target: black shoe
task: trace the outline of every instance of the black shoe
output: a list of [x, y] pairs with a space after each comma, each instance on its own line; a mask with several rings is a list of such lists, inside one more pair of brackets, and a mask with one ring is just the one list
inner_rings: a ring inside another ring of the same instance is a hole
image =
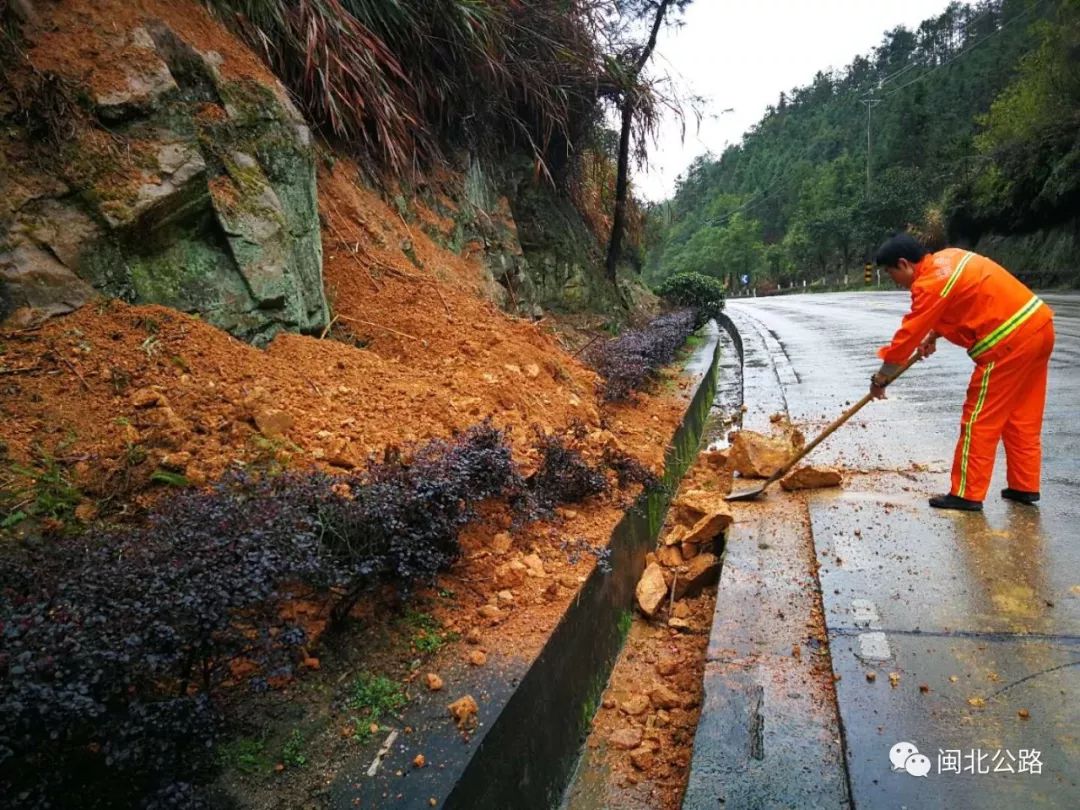
[[1033, 505], [1040, 500], [1040, 493], [1020, 490], [1010, 488], [1006, 488], [1001, 491], [1001, 497], [1010, 500], [1020, 503], [1029, 505]]
[[971, 500], [949, 494], [945, 494], [932, 497], [928, 500], [931, 507], [942, 509], [949, 509], [967, 511], [982, 511], [983, 505], [981, 501]]

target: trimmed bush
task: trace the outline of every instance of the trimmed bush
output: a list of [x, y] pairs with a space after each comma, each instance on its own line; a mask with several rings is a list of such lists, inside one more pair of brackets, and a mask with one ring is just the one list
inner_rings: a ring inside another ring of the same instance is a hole
[[522, 486], [501, 433], [485, 423], [450, 441], [431, 441], [408, 462], [393, 457], [348, 480], [319, 474], [264, 476], [234, 474], [207, 491], [188, 491], [168, 500], [142, 528], [73, 537], [0, 560], [0, 793], [11, 808], [67, 807], [77, 794], [79, 807], [190, 806], [191, 783], [205, 766], [221, 729], [223, 687], [240, 684], [263, 690], [274, 676], [288, 676], [307, 639], [304, 630], [286, 620], [280, 607], [291, 599], [322, 594], [341, 617], [364, 591], [387, 581], [404, 589], [446, 567], [458, 555], [458, 531], [471, 516], [470, 505]]
[[606, 468], [629, 481], [645, 480], [643, 471], [617, 453], [595, 469], [559, 437], [537, 434], [543, 461], [528, 482], [517, 471], [504, 435], [486, 422], [452, 439], [427, 442], [407, 460], [397, 451], [353, 476], [334, 477], [318, 473], [231, 474], [206, 490], [181, 492], [162, 504], [141, 527], [64, 538], [0, 555], [0, 791], [5, 807], [42, 809], [70, 806], [75, 795], [79, 808], [202, 808], [199, 785], [214, 768], [214, 748], [224, 729], [226, 695], [243, 686], [260, 692], [290, 674], [310, 640], [282, 608], [292, 600], [316, 598], [326, 603], [333, 619], [341, 619], [364, 593], [382, 583], [406, 590], [449, 566], [459, 556], [458, 532], [474, 515], [473, 504], [506, 497], [524, 520], [549, 513], [557, 503], [574, 502], [607, 489]]
[[618, 401], [627, 399], [633, 391], [638, 390], [655, 378], [656, 372], [675, 358], [676, 353], [695, 329], [696, 319], [694, 310], [686, 309], [663, 315], [651, 321], [644, 329], [627, 331], [618, 337], [597, 345], [585, 357], [604, 378], [601, 395], [606, 401]]
[[694, 308], [696, 315], [696, 325], [701, 326], [709, 320], [718, 316], [723, 309], [725, 297], [723, 283], [714, 277], [694, 272], [684, 272], [667, 277], [655, 289], [656, 294], [673, 306]]
[[607, 490], [607, 479], [601, 470], [589, 466], [579, 452], [567, 446], [562, 437], [540, 434], [537, 439], [542, 455], [539, 468], [528, 480], [531, 492], [542, 513], [551, 510], [556, 504], [578, 502]]

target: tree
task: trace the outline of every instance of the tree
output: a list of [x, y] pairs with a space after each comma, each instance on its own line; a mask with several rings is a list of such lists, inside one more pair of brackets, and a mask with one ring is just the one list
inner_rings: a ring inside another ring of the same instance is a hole
[[988, 114], [979, 119], [983, 129], [975, 138], [975, 145], [983, 157], [983, 170], [973, 180], [971, 193], [979, 218], [1004, 228], [1053, 223], [1073, 214], [1080, 194], [1080, 138], [1076, 135], [1080, 124], [1080, 74], [1075, 67], [1080, 50], [1080, 0], [1060, 0], [1053, 23], [1044, 20], [1033, 27], [1039, 41], [1036, 48], [1020, 60], [1018, 75], [994, 100]]
[[737, 211], [731, 214], [724, 223], [711, 225], [698, 229], [673, 258], [670, 264], [672, 270], [681, 273], [689, 272], [703, 274], [725, 279], [732, 285], [737, 284], [742, 275], [755, 280], [765, 268], [765, 247], [760, 238], [760, 223]]
[[714, 227], [706, 227], [696, 231], [692, 237], [675, 255], [671, 263], [672, 270], [676, 273], [697, 273], [722, 279], [725, 274], [725, 262], [722, 253], [723, 238], [721, 229]]
[[621, 126], [618, 153], [615, 198], [611, 234], [607, 250], [606, 269], [608, 278], [614, 282], [626, 224], [630, 142], [635, 117], [643, 90], [639, 78], [655, 47], [659, 30], [670, 7], [682, 11], [692, 0], [626, 0], [624, 6], [631, 15], [640, 19], [651, 15], [652, 22], [648, 39], [643, 47], [631, 46], [617, 59], [614, 69], [621, 86]]
[[[839, 70], [808, 75], [804, 86], [791, 88], [740, 141], [718, 156], [698, 160], [683, 177], [669, 206], [670, 220], [653, 238], [654, 269], [670, 273], [701, 230], [726, 229], [735, 210], [758, 224], [761, 243], [773, 247], [758, 271], [777, 281], [794, 268], [819, 273], [851, 268], [870, 254], [889, 232], [924, 221], [929, 211], [943, 211], [950, 235], [974, 238], [987, 231], [1037, 230], [1076, 219], [1080, 206], [1080, 38], [1080, 0], [981, 0], [969, 6], [954, 3], [916, 27], [889, 30], [880, 45]], [[866, 107], [859, 101], [869, 93], [879, 100], [872, 117], [873, 183], [868, 200], [864, 186], [867, 160]], [[737, 254], [723, 233], [704, 237], [724, 258], [723, 272], [735, 272], [730, 260]]]
[[745, 276], [752, 282], [759, 276], [764, 267], [764, 246], [760, 237], [761, 228], [757, 221], [746, 216], [741, 212], [736, 212], [721, 231], [720, 253], [732, 271], [740, 277]]

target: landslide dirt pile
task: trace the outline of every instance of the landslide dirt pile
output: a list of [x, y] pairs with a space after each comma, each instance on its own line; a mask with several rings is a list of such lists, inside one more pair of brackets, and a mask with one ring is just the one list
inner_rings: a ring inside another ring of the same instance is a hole
[[[475, 503], [480, 516], [461, 531], [458, 562], [410, 595], [409, 605], [425, 603], [431, 625], [421, 636], [400, 628], [401, 593], [369, 592], [350, 611], [348, 631], [321, 646], [317, 641], [328, 621], [327, 600], [311, 597], [256, 605], [305, 630], [311, 647], [287, 674], [268, 680], [267, 716], [244, 713], [257, 737], [282, 750], [298, 714], [306, 718], [308, 757], [325, 765], [284, 778], [282, 761], [227, 786], [241, 806], [302, 807], [362, 745], [340, 733], [341, 723], [356, 727], [348, 698], [340, 694], [360, 671], [374, 671], [399, 685], [413, 683], [423, 659], [434, 673], [449, 660], [490, 668], [499, 656], [534, 655], [593, 566], [604, 559], [604, 543], [648, 470], [660, 473], [664, 452], [685, 407], [678, 395], [638, 394], [623, 402], [604, 401], [599, 377], [560, 344], [554, 322], [509, 317], [488, 300], [490, 278], [471, 249], [461, 253], [439, 246], [455, 223], [419, 207], [420, 227], [362, 183], [357, 165], [324, 153], [319, 161], [318, 196], [325, 290], [332, 317], [321, 336], [279, 334], [263, 350], [239, 341], [200, 318], [174, 309], [103, 299], [41, 325], [0, 333], [0, 503], [4, 532], [66, 536], [139, 517], [142, 509], [180, 501], [177, 491], [203, 487], [240, 468], [273, 485], [282, 470], [329, 472], [337, 498], [355, 497], [340, 477], [363, 470], [369, 457], [395, 464], [429, 439], [447, 437], [487, 421], [504, 433], [521, 476], [541, 478], [553, 437], [590, 467], [564, 465], [546, 481], [567, 496], [548, 505], [545, 519], [522, 524], [505, 504]], [[149, 0], [128, 4], [66, 3], [70, 14], [48, 43], [53, 69], [83, 74], [102, 94], [126, 79], [107, 65], [110, 50], [97, 34], [103, 26], [129, 27], [144, 14], [160, 15], [171, 27], [219, 54], [223, 76], [253, 83], [270, 82], [259, 61], [202, 12]], [[110, 773], [95, 743], [75, 755], [106, 782]], [[602, 462], [610, 480], [570, 493]], [[228, 690], [257, 673], [233, 667], [221, 674]], [[173, 686], [156, 671], [142, 681], [149, 692]], [[84, 587], [116, 601], [88, 568]], [[151, 565], [162, 578], [179, 575], [180, 565]], [[285, 534], [289, 528], [268, 510], [259, 516]], [[243, 503], [232, 513], [235, 525], [261, 531], [242, 519]], [[179, 591], [163, 587], [152, 611]], [[147, 581], [134, 575], [127, 582], [136, 596]], [[226, 554], [231, 533], [213, 527]], [[251, 558], [270, 553], [254, 538]], [[447, 694], [459, 686], [446, 666]], [[289, 725], [277, 723], [287, 702]], [[236, 578], [217, 594], [244, 583]], [[229, 569], [208, 565], [221, 578]], [[119, 557], [113, 568], [130, 571]], [[82, 535], [63, 540], [77, 547]]]
[[[518, 461], [526, 468], [538, 458], [531, 426], [551, 433], [577, 421], [600, 443], [616, 446], [657, 470], [679, 407], [674, 402], [644, 398], [645, 408], [599, 402], [597, 375], [562, 349], [545, 325], [507, 317], [481, 295], [483, 273], [477, 264], [440, 248], [419, 230], [412, 230], [374, 193], [359, 186], [356, 167], [342, 159], [320, 177], [320, 208], [324, 222], [325, 277], [336, 320], [326, 339], [280, 334], [265, 351], [257, 350], [188, 315], [156, 306], [132, 307], [115, 300], [91, 306], [31, 330], [3, 336], [3, 418], [0, 434], [10, 458], [31, 466], [56, 459], [88, 504], [140, 494], [158, 471], [167, 471], [197, 485], [218, 476], [231, 465], [264, 461], [341, 470], [354, 469], [366, 456], [462, 430], [490, 417], [498, 428], [508, 428]], [[406, 239], [423, 270], [399, 249]]]
[[[159, 306], [130, 306], [118, 300], [101, 300], [39, 327], [6, 332], [0, 339], [0, 455], [4, 487], [19, 491], [18, 507], [48, 477], [62, 493], [49, 493], [47, 517], [69, 526], [132, 500], [145, 502], [175, 483], [204, 484], [232, 466], [263, 463], [341, 471], [355, 469], [366, 457], [457, 432], [491, 417], [496, 427], [509, 429], [516, 459], [526, 469], [539, 458], [530, 429], [552, 433], [579, 422], [604, 445], [614, 445], [657, 470], [679, 408], [650, 398], [645, 410], [626, 404], [604, 404], [595, 396], [600, 379], [580, 360], [563, 351], [550, 320], [536, 323], [506, 316], [489, 301], [491, 276], [481, 264], [482, 246], [467, 244], [461, 252], [442, 247], [455, 230], [450, 199], [436, 195], [441, 214], [417, 204], [414, 224], [361, 182], [358, 166], [323, 152], [317, 183], [325, 291], [334, 320], [322, 338], [281, 334], [264, 351], [256, 350], [193, 316]], [[266, 88], [285, 103], [283, 90], [255, 54], [195, 3], [70, 1], [38, 9], [50, 22], [35, 34], [28, 57], [36, 68], [82, 84], [105, 107], [120, 91], [157, 109], [163, 102], [150, 80], [159, 74], [145, 47], [120, 36], [158, 19], [201, 51], [224, 80]], [[17, 176], [18, 197], [45, 194], [28, 177]], [[139, 105], [116, 115], [143, 114]]]

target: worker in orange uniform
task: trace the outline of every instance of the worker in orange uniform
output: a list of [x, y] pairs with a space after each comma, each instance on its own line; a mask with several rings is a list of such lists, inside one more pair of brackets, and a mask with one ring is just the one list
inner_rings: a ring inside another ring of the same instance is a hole
[[962, 414], [960, 436], [955, 449], [950, 493], [930, 498], [931, 507], [979, 512], [989, 486], [998, 442], [1003, 439], [1007, 462], [1007, 487], [1000, 492], [1003, 498], [1029, 505], [1039, 500], [1041, 457], [1041, 428], [1046, 394], [1048, 365], [1054, 343], [1053, 312], [1041, 299], [1000, 265], [973, 252], [951, 247], [932, 254], [909, 234], [899, 234], [886, 241], [877, 252], [875, 262], [886, 269], [896, 284], [911, 290], [912, 305], [889, 345], [877, 351], [885, 364], [871, 378], [870, 394], [884, 399], [886, 385], [914, 351], [924, 358], [934, 353], [939, 336], [965, 348], [975, 363]]

